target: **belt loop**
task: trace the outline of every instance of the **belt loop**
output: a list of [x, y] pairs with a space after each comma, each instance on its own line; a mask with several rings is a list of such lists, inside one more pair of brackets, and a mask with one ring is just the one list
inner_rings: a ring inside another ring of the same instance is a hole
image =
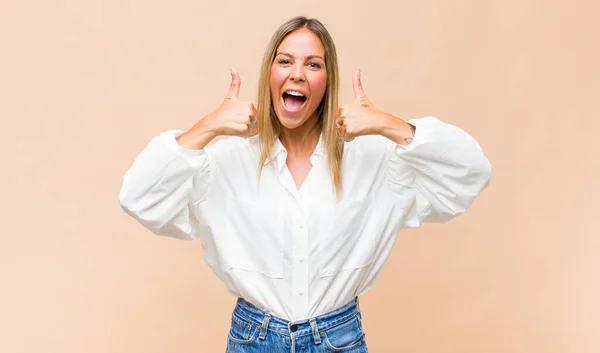
[[313, 334], [313, 337], [315, 341], [316, 346], [317, 345], [321, 343], [320, 334], [317, 327], [315, 318], [310, 318], [312, 319], [309, 319]]
[[355, 297], [356, 308], [358, 313], [357, 317], [358, 317], [360, 323], [362, 323], [362, 314], [360, 310], [360, 306], [358, 296]]
[[260, 329], [259, 339], [264, 340], [266, 336], [267, 330], [271, 317], [272, 316], [268, 313], [266, 313], [264, 318], [263, 321], [262, 327]]

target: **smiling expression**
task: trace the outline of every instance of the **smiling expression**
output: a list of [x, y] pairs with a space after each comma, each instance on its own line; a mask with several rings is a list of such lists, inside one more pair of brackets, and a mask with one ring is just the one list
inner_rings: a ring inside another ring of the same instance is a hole
[[272, 64], [270, 74], [270, 86], [273, 105], [280, 122], [286, 129], [293, 129], [304, 124], [309, 120], [316, 122], [317, 118], [315, 112], [321, 102], [327, 87], [327, 73], [325, 63], [325, 48], [317, 35], [305, 28], [301, 28], [287, 35], [278, 47], [275, 58]]

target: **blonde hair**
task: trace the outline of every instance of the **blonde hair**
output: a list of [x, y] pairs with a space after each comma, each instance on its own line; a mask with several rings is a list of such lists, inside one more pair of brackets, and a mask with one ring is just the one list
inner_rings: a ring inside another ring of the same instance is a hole
[[323, 145], [333, 186], [338, 198], [342, 193], [342, 173], [343, 141], [337, 134], [335, 125], [338, 112], [339, 73], [336, 49], [332, 38], [321, 22], [316, 19], [309, 19], [301, 15], [288, 21], [279, 27], [272, 37], [265, 52], [262, 62], [259, 80], [257, 110], [259, 118], [257, 122], [256, 132], [259, 137], [261, 148], [261, 156], [258, 171], [260, 175], [266, 161], [270, 158], [272, 149], [281, 132], [281, 126], [271, 101], [270, 78], [271, 67], [276, 55], [278, 47], [287, 35], [301, 28], [305, 28], [313, 32], [321, 41], [325, 49], [325, 63], [327, 74], [327, 87], [321, 102], [317, 108], [318, 122], [323, 134]]

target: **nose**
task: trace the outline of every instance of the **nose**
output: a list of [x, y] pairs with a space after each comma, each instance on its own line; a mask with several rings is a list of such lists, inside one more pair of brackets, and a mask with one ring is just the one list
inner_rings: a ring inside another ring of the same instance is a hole
[[302, 66], [300, 66], [296, 65], [292, 71], [290, 75], [290, 79], [295, 82], [301, 82], [305, 81], [305, 77], [304, 72]]

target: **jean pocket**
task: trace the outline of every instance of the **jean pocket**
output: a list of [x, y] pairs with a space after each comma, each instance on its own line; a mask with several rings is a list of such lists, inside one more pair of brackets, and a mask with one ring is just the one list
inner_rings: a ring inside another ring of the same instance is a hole
[[341, 324], [325, 330], [321, 331], [325, 345], [329, 351], [336, 352], [343, 352], [357, 349], [361, 351], [360, 347], [366, 350], [366, 346], [364, 338], [364, 333], [358, 316], [355, 316], [351, 319]]
[[372, 193], [362, 199], [340, 204], [334, 212], [331, 221], [321, 234], [319, 239], [320, 267], [320, 276], [323, 277], [335, 275], [339, 270], [359, 269], [373, 262], [374, 257], [376, 236], [381, 230], [382, 223], [373, 221], [372, 217], [374, 209], [374, 194]]
[[226, 210], [227, 214], [225, 228], [222, 238], [223, 243], [226, 248], [224, 252], [225, 261], [232, 268], [241, 270], [258, 272], [272, 278], [283, 278], [283, 221], [278, 209], [273, 206], [250, 202], [230, 197], [227, 200]]
[[230, 341], [239, 344], [250, 344], [255, 341], [259, 333], [258, 324], [250, 321], [234, 313], [232, 316], [231, 325], [228, 337]]

